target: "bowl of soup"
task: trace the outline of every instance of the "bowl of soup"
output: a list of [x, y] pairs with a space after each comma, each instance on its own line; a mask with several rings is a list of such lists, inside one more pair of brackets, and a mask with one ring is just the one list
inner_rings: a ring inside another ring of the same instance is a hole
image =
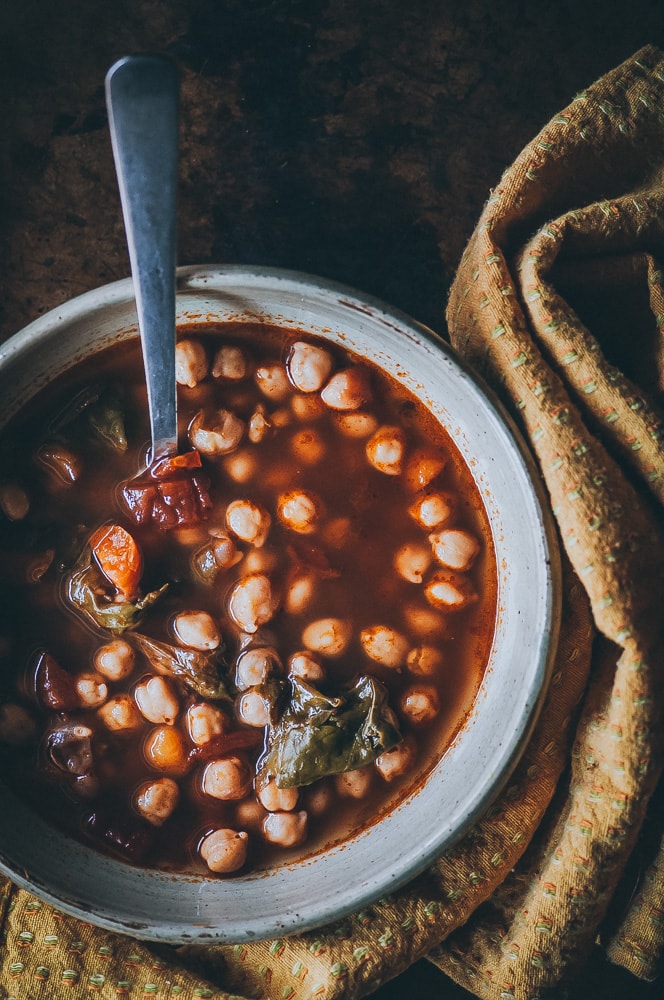
[[66, 913], [149, 940], [240, 942], [313, 928], [347, 913], [406, 883], [461, 837], [493, 802], [520, 757], [539, 712], [556, 646], [560, 595], [555, 537], [532, 460], [503, 408], [442, 339], [396, 310], [338, 284], [287, 271], [227, 266], [180, 268], [177, 289], [178, 454], [150, 463], [147, 403], [132, 285], [127, 279], [87, 293], [44, 316], [4, 344], [0, 358], [0, 654], [2, 661], [0, 700], [0, 869]]

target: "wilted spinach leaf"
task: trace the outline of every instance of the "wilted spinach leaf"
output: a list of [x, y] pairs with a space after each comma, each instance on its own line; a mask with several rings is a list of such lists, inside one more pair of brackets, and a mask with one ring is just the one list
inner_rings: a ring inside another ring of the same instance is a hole
[[202, 697], [213, 700], [232, 697], [223, 674], [224, 668], [222, 653], [220, 649], [207, 653], [191, 649], [186, 649], [161, 642], [136, 632], [131, 638], [135, 644], [152, 665], [161, 673], [167, 673], [179, 679]]
[[127, 448], [127, 440], [125, 426], [125, 408], [119, 386], [93, 384], [85, 387], [76, 394], [50, 424], [49, 433], [63, 439], [70, 434], [88, 428], [97, 437], [116, 451], [124, 452]]
[[116, 451], [125, 452], [128, 446], [126, 434], [124, 405], [119, 392], [115, 387], [107, 387], [101, 394], [90, 406], [87, 413], [89, 424], [94, 433], [104, 442]]
[[94, 561], [90, 547], [86, 545], [70, 573], [65, 578], [65, 595], [72, 607], [95, 624], [114, 633], [119, 633], [137, 624], [143, 611], [155, 603], [167, 589], [167, 584], [155, 591], [150, 592], [137, 600], [121, 602], [109, 594], [108, 583]]
[[380, 682], [369, 676], [360, 676], [353, 685], [334, 697], [323, 694], [312, 685], [293, 677], [291, 699], [278, 721], [270, 730], [267, 750], [259, 765], [259, 771], [274, 779], [279, 787], [297, 787], [307, 785], [325, 776], [356, 769], [372, 762], [382, 753], [400, 742], [401, 737], [387, 703], [387, 691]]

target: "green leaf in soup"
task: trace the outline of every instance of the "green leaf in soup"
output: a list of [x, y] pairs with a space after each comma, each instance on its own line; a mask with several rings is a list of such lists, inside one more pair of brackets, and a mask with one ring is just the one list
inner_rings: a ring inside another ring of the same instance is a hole
[[109, 385], [93, 384], [84, 387], [71, 398], [50, 424], [49, 433], [64, 439], [71, 432], [75, 434], [86, 427], [98, 438], [113, 449], [120, 452], [125, 452], [128, 446], [125, 425], [125, 408], [120, 387]]
[[87, 416], [90, 427], [94, 434], [116, 451], [125, 452], [128, 447], [125, 424], [125, 409], [120, 393], [115, 387], [111, 386], [104, 389], [95, 401], [91, 403], [87, 410]]
[[133, 642], [150, 663], [158, 672], [169, 674], [179, 679], [203, 698], [214, 700], [232, 697], [224, 674], [225, 668], [222, 651], [218, 649], [210, 653], [175, 646], [154, 639], [140, 633], [134, 633], [131, 638]]
[[259, 765], [260, 772], [273, 779], [279, 787], [301, 787], [326, 776], [357, 769], [373, 762], [380, 754], [396, 745], [401, 739], [393, 714], [388, 705], [386, 688], [372, 676], [363, 675], [336, 697], [323, 694], [312, 685], [297, 678], [292, 679], [292, 692], [290, 701], [277, 722], [270, 730], [267, 750]]
[[73, 568], [64, 578], [65, 596], [69, 605], [91, 622], [116, 634], [134, 626], [139, 622], [144, 610], [154, 604], [167, 590], [168, 584], [133, 601], [120, 602], [108, 594], [108, 584], [93, 559], [90, 547], [86, 545]]

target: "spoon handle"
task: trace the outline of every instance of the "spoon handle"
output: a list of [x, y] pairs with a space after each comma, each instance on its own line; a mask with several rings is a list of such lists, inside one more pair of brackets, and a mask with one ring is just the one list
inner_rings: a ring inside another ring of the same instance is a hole
[[111, 140], [123, 212], [146, 376], [152, 443], [151, 461], [178, 452], [175, 368], [175, 338], [176, 210], [179, 88], [176, 68], [170, 60], [152, 53], [121, 58], [108, 70], [105, 83]]

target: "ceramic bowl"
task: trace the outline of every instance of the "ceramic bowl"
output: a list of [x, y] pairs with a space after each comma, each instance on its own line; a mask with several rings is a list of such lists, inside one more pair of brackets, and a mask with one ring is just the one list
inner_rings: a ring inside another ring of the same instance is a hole
[[[557, 639], [560, 591], [556, 544], [535, 468], [503, 408], [442, 340], [393, 308], [330, 282], [286, 271], [227, 266], [183, 268], [178, 271], [177, 311], [180, 322], [241, 320], [273, 323], [322, 335], [367, 358], [401, 380], [444, 423], [469, 466], [487, 505], [499, 570], [498, 619], [488, 667], [469, 719], [426, 781], [382, 819], [341, 845], [296, 863], [227, 880], [167, 874], [135, 867], [99, 854], [53, 830], [0, 783], [0, 868], [13, 880], [59, 908], [105, 928], [156, 941], [237, 943], [305, 930], [339, 918], [407, 882], [462, 836], [491, 804], [518, 761], [540, 708]], [[39, 388], [78, 360], [137, 333], [132, 283], [125, 279], [80, 296], [42, 317], [5, 343], [0, 350], [0, 429]]]

